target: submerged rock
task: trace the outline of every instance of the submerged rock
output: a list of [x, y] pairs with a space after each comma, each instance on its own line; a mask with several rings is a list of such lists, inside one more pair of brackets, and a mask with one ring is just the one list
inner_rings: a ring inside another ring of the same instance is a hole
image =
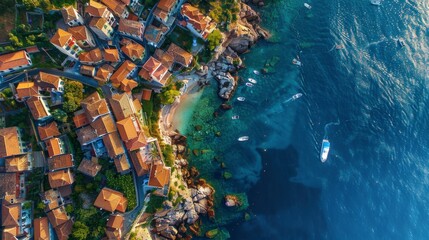
[[227, 171], [226, 170], [223, 174], [223, 178], [227, 180], [231, 178], [232, 177], [232, 173], [231, 173]]
[[192, 151], [195, 156], [199, 156], [200, 151], [197, 149], [196, 149], [192, 150]]
[[224, 199], [225, 199], [225, 205], [228, 207], [240, 206], [241, 204], [241, 203], [238, 198], [237, 196], [233, 195], [226, 195]]
[[221, 104], [221, 108], [224, 110], [228, 110], [232, 109], [232, 106], [226, 103], [222, 103], [224, 104]]
[[219, 234], [219, 229], [217, 228], [215, 229], [214, 229], [207, 231], [205, 235], [206, 237], [211, 239], [212, 238], [213, 238], [217, 235]]

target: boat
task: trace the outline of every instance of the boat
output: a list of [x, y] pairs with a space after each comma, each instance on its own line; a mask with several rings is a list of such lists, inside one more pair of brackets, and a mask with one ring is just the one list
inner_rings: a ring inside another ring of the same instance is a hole
[[256, 75], [260, 75], [260, 72], [257, 70], [253, 70], [253, 73]]
[[248, 78], [248, 81], [254, 84], [258, 83], [257, 82], [256, 80], [252, 78]]
[[292, 60], [292, 62], [293, 64], [299, 66], [301, 66], [302, 65], [300, 61], [295, 58]]
[[326, 161], [328, 157], [328, 155], [330, 148], [330, 141], [329, 143], [328, 139], [323, 139], [321, 149], [320, 158], [322, 163]]
[[248, 141], [249, 139], [249, 137], [247, 136], [241, 136], [243, 137], [239, 137], [238, 140], [239, 141]]
[[237, 100], [240, 101], [245, 101], [245, 97], [237, 97]]
[[239, 115], [235, 115], [231, 117], [233, 118], [231, 119], [239, 119]]
[[307, 9], [311, 9], [313, 7], [307, 3], [304, 3], [304, 5]]
[[255, 86], [251, 83], [249, 82], [248, 82], [247, 81], [246, 86], [251, 87]]
[[346, 47], [342, 44], [337, 44], [336, 46], [335, 44], [335, 49], [338, 50], [344, 49]]
[[283, 102], [284, 103], [291, 102], [289, 101], [294, 101], [299, 98], [303, 96], [303, 95], [302, 93], [298, 93], [294, 95]]
[[370, 1], [372, 5], [379, 6], [381, 5], [381, 0], [372, 0]]
[[398, 39], [397, 42], [398, 46], [402, 48], [403, 47], [405, 46], [405, 42], [401, 39]]

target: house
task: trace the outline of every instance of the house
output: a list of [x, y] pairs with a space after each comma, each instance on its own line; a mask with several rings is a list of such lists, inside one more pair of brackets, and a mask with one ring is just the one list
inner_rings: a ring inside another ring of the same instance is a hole
[[138, 86], [138, 83], [136, 81], [126, 78], [120, 82], [119, 89], [120, 90], [124, 92], [131, 93], [131, 92], [134, 88]]
[[88, 120], [91, 122], [95, 121], [97, 118], [106, 114], [110, 113], [106, 100], [102, 98], [101, 97], [97, 91], [96, 91], [81, 101], [82, 108], [83, 108], [86, 114]]
[[0, 56], [0, 75], [4, 75], [32, 66], [32, 61], [30, 57], [26, 51], [24, 50], [20, 50], [22, 51], [18, 51], [1, 55]]
[[180, 13], [186, 23], [186, 27], [195, 35], [203, 39], [204, 40], [206, 40], [209, 34], [215, 30], [216, 26], [216, 24], [210, 17], [203, 14], [197, 9], [199, 8], [194, 7], [188, 3], [186, 3], [182, 5]]
[[87, 7], [86, 7], [85, 11], [89, 16], [94, 17], [102, 18], [106, 19], [109, 25], [113, 28], [116, 24], [116, 20], [114, 16], [108, 9], [106, 6], [100, 3], [93, 0], [90, 0]]
[[91, 47], [95, 47], [96, 45], [95, 39], [94, 38], [92, 34], [87, 27], [82, 25], [83, 26], [70, 27], [68, 30], [68, 32], [70, 32], [76, 40], [78, 45], [83, 48]]
[[121, 60], [119, 56], [119, 52], [118, 49], [114, 48], [107, 48], [109, 49], [105, 49], [104, 56], [104, 60], [107, 62], [115, 64], [119, 62]]
[[43, 72], [39, 72], [36, 79], [37, 79], [36, 82], [40, 89], [45, 91], [52, 92], [57, 92], [62, 93], [64, 90], [64, 82], [59, 76]]
[[141, 45], [137, 43], [131, 43], [121, 47], [122, 52], [129, 58], [133, 61], [140, 60], [141, 60], [144, 58], [145, 52], [145, 48]]
[[56, 137], [60, 135], [60, 133], [58, 129], [57, 124], [54, 120], [53, 122], [49, 123], [46, 125], [42, 126], [38, 126], [38, 130], [40, 139], [43, 141], [53, 137]]
[[38, 96], [39, 94], [39, 87], [33, 82], [19, 82], [16, 88], [17, 96], [16, 94], [17, 99], [18, 99], [21, 101], [33, 96]]
[[126, 198], [125, 198], [123, 194], [117, 191], [104, 187], [99, 194], [96, 199], [94, 203], [95, 207], [103, 209], [107, 211], [112, 212], [118, 211], [122, 213], [126, 211], [126, 209], [128, 202]]
[[116, 88], [119, 88], [120, 85], [122, 81], [123, 81], [133, 74], [134, 73], [136, 69], [136, 65], [130, 61], [129, 60], [125, 60], [121, 65], [113, 74], [110, 79], [111, 83], [112, 81], [112, 86]]
[[118, 214], [112, 214], [108, 219], [105, 231], [108, 239], [121, 239], [122, 235], [123, 226], [124, 220], [123, 216]]
[[2, 200], [1, 211], [1, 226], [3, 227], [3, 231], [2, 235], [6, 235], [6, 238], [1, 238], [4, 239], [16, 239], [16, 235], [17, 236], [21, 234], [20, 229], [21, 208], [21, 204], [19, 203], [14, 204], [10, 204], [6, 201]]
[[166, 82], [171, 75], [172, 74], [168, 72], [168, 68], [161, 63], [161, 62], [156, 59], [152, 57], [150, 57], [143, 66], [139, 73], [139, 76], [144, 79], [150, 81], [154, 80], [156, 81], [163, 86], [164, 86]]
[[151, 97], [152, 90], [150, 89], [143, 89], [142, 91], [142, 95], [141, 100], [144, 101], [150, 101]]
[[122, 3], [126, 4], [126, 5], [131, 7], [135, 6], [138, 2], [138, 0], [121, 0]]
[[113, 73], [114, 69], [111, 65], [107, 64], [104, 64], [100, 67], [99, 67], [94, 78], [98, 83], [99, 85], [103, 85], [108, 82], [110, 78]]
[[94, 49], [87, 52], [81, 53], [79, 56], [79, 60], [82, 64], [95, 65], [96, 65], [102, 62], [103, 60], [103, 56], [101, 51], [98, 47]]
[[80, 73], [87, 76], [93, 77], [95, 74], [95, 67], [92, 66], [82, 65], [80, 69]]
[[55, 228], [60, 225], [65, 223], [70, 219], [66, 211], [64, 206], [61, 206], [61, 207], [54, 209], [46, 214], [53, 228]]
[[25, 143], [22, 140], [22, 132], [19, 128], [15, 127], [10, 127], [8, 128], [1, 128], [0, 131], [0, 158], [11, 157], [11, 156], [20, 155], [28, 151]]
[[117, 171], [118, 173], [123, 174], [130, 172], [130, 167], [131, 167], [129, 162], [125, 154], [122, 154], [121, 156], [114, 159], [114, 163]]
[[33, 158], [32, 154], [28, 153], [26, 154], [11, 157], [5, 158], [5, 171], [8, 172], [21, 172], [28, 171], [32, 170], [32, 164]]
[[158, 49], [155, 50], [153, 57], [159, 61], [171, 71], [175, 62], [175, 60], [173, 56], [169, 53], [158, 48]]
[[82, 160], [77, 170], [82, 173], [86, 175], [91, 177], [95, 177], [99, 171], [100, 171], [102, 166], [99, 164], [98, 163], [98, 158], [94, 157], [92, 157], [91, 160], [86, 159], [82, 159]]
[[73, 26], [83, 25], [84, 24], [84, 20], [80, 14], [79, 15], [78, 11], [71, 6], [67, 6], [62, 8], [61, 11], [64, 21], [66, 24], [72, 27]]
[[0, 173], [0, 199], [6, 199], [4, 198], [10, 197], [15, 198], [19, 196], [19, 191], [17, 191], [17, 187], [15, 186], [19, 186], [19, 179], [16, 177], [19, 176], [15, 173]]
[[114, 132], [116, 129], [114, 121], [111, 115], [109, 113], [98, 118], [90, 124], [94, 129], [98, 137]]
[[54, 228], [55, 230], [55, 232], [59, 240], [68, 240], [72, 232], [73, 222], [72, 220], [69, 220], [64, 223]]
[[174, 62], [179, 64], [184, 67], [189, 67], [193, 59], [193, 55], [188, 52], [184, 50], [178, 46], [176, 44], [172, 43], [167, 50], [167, 53], [174, 57]]
[[80, 144], [83, 146], [87, 145], [98, 140], [99, 138], [94, 128], [90, 126], [87, 126], [80, 128], [77, 130], [76, 131], [77, 138]]
[[74, 166], [73, 159], [73, 155], [71, 154], [63, 154], [61, 155], [56, 155], [52, 157], [47, 160], [48, 164], [48, 169], [49, 171], [53, 171], [70, 168]]
[[130, 156], [135, 170], [137, 175], [139, 176], [143, 176], [149, 173], [151, 164], [152, 164], [152, 160], [150, 157], [150, 153], [148, 152], [144, 149], [138, 149], [140, 150], [130, 152]]
[[137, 21], [130, 20], [122, 18], [123, 19], [120, 19], [118, 30], [121, 34], [128, 36], [134, 37], [140, 39], [142, 39], [143, 34], [144, 30], [144, 27], [142, 23]]
[[82, 109], [75, 112], [74, 113], [73, 121], [77, 129], [78, 128], [88, 125], [90, 122], [87, 117], [85, 110]]
[[58, 155], [63, 154], [65, 150], [63, 144], [62, 140], [58, 138], [51, 138], [45, 141], [46, 147], [48, 151], [49, 157], [52, 157]]
[[48, 173], [48, 180], [51, 187], [52, 188], [57, 188], [70, 185], [74, 183], [74, 178], [69, 168], [64, 170], [62, 170], [51, 172]]
[[114, 94], [109, 98], [109, 102], [112, 109], [112, 111], [117, 121], [120, 121], [131, 116], [135, 113], [134, 107], [132, 103], [132, 101], [129, 95], [125, 93], [120, 93], [122, 94]]
[[101, 2], [105, 5], [112, 11], [114, 15], [120, 18], [128, 18], [129, 14], [129, 12], [127, 9], [125, 4], [116, 0], [101, 0]]
[[52, 44], [60, 51], [70, 57], [74, 59], [78, 59], [78, 55], [83, 51], [77, 43], [76, 39], [72, 36], [72, 34], [68, 32], [61, 29], [58, 29], [56, 33], [50, 40], [51, 44]]
[[34, 239], [45, 240], [50, 240], [50, 235], [48, 218], [46, 217], [42, 217], [33, 220], [34, 235]]
[[105, 40], [111, 40], [112, 36], [114, 32], [112, 27], [109, 23], [105, 18], [99, 18], [95, 17], [90, 21], [89, 26], [91, 29], [100, 39]]
[[143, 132], [142, 132], [140, 124], [137, 119], [133, 116], [129, 116], [129, 117], [117, 122], [117, 127], [120, 134], [121, 138], [125, 143], [126, 148], [130, 151], [132, 151], [142, 147], [146, 146], [147, 143], [146, 138]]
[[151, 187], [157, 188], [160, 190], [155, 192], [157, 193], [157, 194], [165, 196], [168, 194], [170, 181], [171, 169], [172, 168], [164, 166], [164, 164], [152, 164], [150, 172], [148, 186]]
[[145, 31], [144, 37], [148, 42], [148, 44], [156, 48], [160, 47], [162, 45], [164, 37], [168, 31], [169, 30], [168, 27], [162, 24], [159, 24], [159, 26], [156, 26], [151, 24], [151, 25], [148, 26]]
[[42, 201], [45, 205], [44, 211], [47, 212], [60, 207], [64, 205], [64, 200], [58, 190], [50, 189], [41, 194], [41, 199]]
[[51, 115], [48, 108], [46, 103], [42, 98], [33, 96], [34, 97], [30, 97], [26, 102], [27, 105], [34, 119], [37, 120], [41, 121], [45, 120], [51, 116]]
[[103, 142], [107, 150], [108, 156], [113, 159], [122, 154], [125, 152], [120, 139], [117, 132], [114, 132], [103, 136]]
[[170, 16], [174, 15], [177, 10], [179, 3], [179, 1], [175, 0], [160, 0], [156, 8], [153, 13], [155, 18], [163, 23], [168, 26], [171, 26], [175, 19]]

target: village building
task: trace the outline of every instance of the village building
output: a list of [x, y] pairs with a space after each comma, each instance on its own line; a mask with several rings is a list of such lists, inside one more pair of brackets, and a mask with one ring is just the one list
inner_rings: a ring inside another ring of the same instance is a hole
[[145, 80], [149, 81], [153, 81], [153, 80], [157, 82], [161, 85], [164, 86], [168, 79], [171, 75], [171, 73], [169, 73], [168, 68], [165, 66], [159, 61], [153, 57], [150, 57], [143, 66], [139, 73], [139, 77], [140, 77]]
[[77, 170], [82, 173], [86, 175], [91, 177], [95, 177], [101, 169], [101, 165], [99, 164], [98, 163], [98, 158], [94, 157], [92, 157], [91, 160], [85, 159], [86, 158], [82, 159], [82, 160]]
[[62, 8], [61, 11], [64, 21], [67, 25], [72, 27], [73, 26], [83, 25], [84, 24], [84, 20], [77, 10], [71, 6], [67, 6]]
[[110, 212], [114, 212], [116, 211], [121, 212], [125, 212], [127, 207], [128, 201], [124, 196], [123, 194], [117, 191], [104, 187], [100, 192], [94, 203], [94, 206]]
[[45, 240], [50, 240], [50, 235], [48, 218], [46, 217], [42, 217], [33, 220], [34, 235], [34, 239]]
[[179, 1], [177, 0], [160, 0], [156, 8], [153, 13], [154, 17], [158, 20], [162, 22], [164, 24], [169, 27], [174, 23], [175, 18], [173, 17], [172, 17], [176, 12], [178, 9], [179, 5]]
[[33, 167], [32, 166], [33, 157], [32, 154], [28, 153], [26, 154], [11, 157], [5, 158], [5, 171], [8, 172], [20, 172], [31, 171]]
[[48, 180], [51, 187], [52, 188], [57, 188], [66, 186], [70, 185], [74, 183], [74, 178], [69, 168], [65, 170], [60, 170], [48, 173]]
[[96, 65], [102, 62], [103, 61], [103, 57], [102, 52], [99, 48], [96, 48], [87, 52], [81, 53], [79, 56], [79, 60], [82, 64], [95, 65]]
[[124, 222], [124, 218], [122, 215], [116, 214], [111, 214], [106, 224], [106, 228], [105, 231], [108, 239], [121, 239], [122, 237], [123, 226]]
[[23, 101], [33, 96], [38, 96], [39, 94], [39, 87], [33, 82], [25, 81], [27, 82], [19, 82], [16, 88], [17, 95], [16, 93], [17, 102], [18, 101]]
[[52, 122], [42, 126], [38, 126], [38, 131], [40, 139], [43, 141], [53, 137], [56, 137], [60, 135], [57, 124], [55, 121]]
[[76, 39], [77, 43], [81, 48], [94, 47], [96, 46], [96, 43], [94, 38], [92, 34], [87, 27], [82, 25], [83, 26], [70, 27], [68, 30], [73, 36]]
[[22, 51], [18, 51], [1, 55], [0, 56], [0, 75], [4, 75], [20, 70], [27, 68], [31, 66], [32, 66], [32, 61], [29, 55], [25, 50], [20, 50]]
[[121, 51], [129, 58], [133, 61], [139, 61], [143, 59], [145, 55], [145, 48], [141, 45], [137, 43], [130, 43], [121, 47]]
[[127, 36], [134, 37], [138, 39], [142, 40], [144, 30], [144, 26], [141, 22], [137, 21], [130, 20], [122, 18], [121, 20], [120, 18], [119, 24], [118, 31], [122, 34]]
[[27, 105], [32, 115], [35, 120], [42, 121], [46, 120], [51, 117], [51, 114], [47, 105], [47, 104], [44, 99], [40, 97], [32, 96], [26, 102]]
[[74, 162], [73, 155], [71, 154], [64, 154], [60, 155], [56, 155], [47, 159], [47, 164], [49, 172], [50, 171], [55, 171], [70, 168], [74, 166]]
[[36, 83], [38, 87], [42, 90], [50, 92], [55, 92], [62, 93], [64, 90], [64, 82], [59, 76], [47, 73], [40, 71], [36, 78]]
[[127, 9], [125, 4], [119, 1], [115, 0], [101, 0], [101, 2], [105, 5], [112, 11], [114, 15], [120, 18], [128, 18], [129, 14], [129, 12]]
[[99, 18], [95, 17], [90, 21], [89, 26], [91, 29], [100, 39], [105, 40], [109, 40], [111, 39], [114, 32], [112, 27], [109, 23], [105, 18]]
[[29, 150], [27, 147], [25, 141], [24, 143], [22, 139], [23, 133], [22, 135], [22, 130], [16, 127], [10, 127], [8, 128], [4, 128], [0, 129], [0, 158], [12, 157], [13, 156], [20, 155], [25, 153]]
[[116, 24], [116, 20], [114, 16], [108, 9], [106, 6], [100, 3], [93, 0], [90, 0], [85, 10], [85, 13], [92, 17], [95, 17], [102, 18], [106, 19], [108, 24], [113, 28]]
[[80, 73], [83, 75], [90, 76], [88, 77], [92, 77], [96, 74], [95, 73], [96, 70], [94, 66], [82, 65], [81, 64]]
[[193, 55], [176, 45], [177, 44], [172, 43], [167, 50], [167, 53], [174, 57], [174, 62], [179, 64], [184, 67], [189, 67], [193, 59]]
[[194, 7], [190, 4], [186, 3], [181, 6], [181, 8], [180, 13], [183, 19], [183, 21], [182, 25], [186, 26], [193, 34], [205, 40], [207, 39], [208, 35], [216, 29], [216, 24], [210, 17], [205, 15], [200, 12], [198, 8]]
[[68, 32], [61, 29], [58, 29], [56, 33], [50, 40], [51, 43], [60, 51], [70, 57], [77, 60], [78, 59], [78, 55], [83, 51], [79, 45], [77, 44], [77, 40], [73, 37], [71, 33]]

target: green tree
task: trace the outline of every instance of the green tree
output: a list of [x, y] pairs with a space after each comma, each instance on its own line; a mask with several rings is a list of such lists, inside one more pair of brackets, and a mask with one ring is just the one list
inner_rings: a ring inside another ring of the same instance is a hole
[[23, 42], [19, 40], [19, 38], [15, 35], [13, 33], [9, 33], [8, 36], [9, 36], [9, 40], [10, 40], [13, 46], [18, 47], [23, 47]]
[[74, 210], [73, 205], [72, 204], [68, 204], [65, 208], [66, 212], [69, 214], [71, 214]]
[[51, 114], [55, 120], [61, 122], [66, 123], [68, 119], [68, 117], [67, 113], [60, 109], [56, 109], [52, 111], [51, 110]]
[[176, 97], [180, 95], [180, 92], [177, 90], [169, 89], [171, 90], [163, 90], [160, 95], [161, 99], [161, 103], [165, 105], [172, 104], [174, 101]]
[[219, 45], [222, 40], [222, 36], [221, 32], [217, 29], [216, 29], [211, 33], [209, 34], [207, 38], [208, 42], [208, 46], [210, 50], [211, 51], [212, 51]]
[[81, 100], [83, 99], [83, 87], [82, 83], [75, 81], [74, 81], [69, 80], [65, 82], [64, 89], [64, 98], [63, 109], [68, 113], [76, 111], [79, 108]]
[[77, 221], [73, 224], [72, 237], [74, 239], [79, 240], [83, 240], [87, 239], [88, 234], [90, 233], [89, 228], [88, 226], [87, 226], [83, 223], [79, 221]]

